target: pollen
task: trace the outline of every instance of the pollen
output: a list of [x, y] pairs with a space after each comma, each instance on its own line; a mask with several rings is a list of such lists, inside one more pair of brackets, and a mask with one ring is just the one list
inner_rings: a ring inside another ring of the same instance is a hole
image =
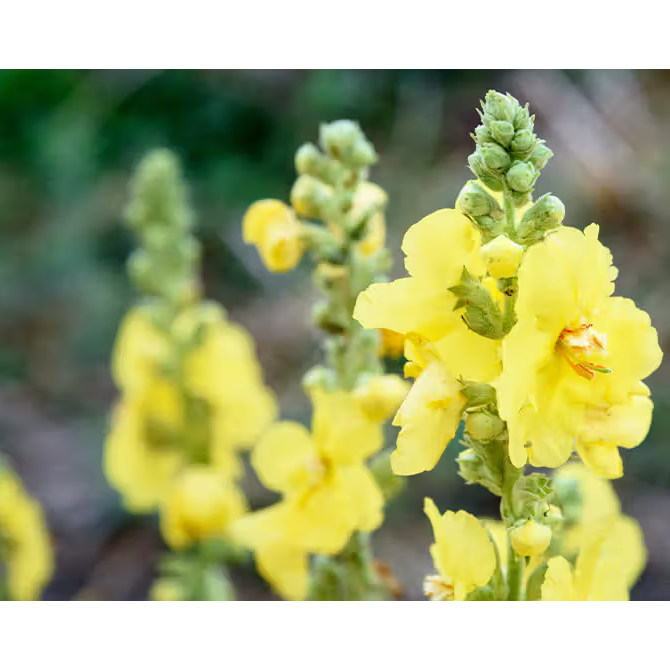
[[432, 576], [428, 576], [424, 579], [423, 588], [424, 594], [433, 601], [452, 601], [454, 598], [454, 589], [453, 585], [444, 580], [440, 575], [433, 575]]
[[572, 328], [564, 328], [560, 334], [556, 346], [557, 350], [577, 374], [589, 380], [595, 379], [596, 373], [611, 374], [611, 369], [589, 360], [594, 354], [601, 355], [607, 355], [607, 338], [605, 334], [600, 333], [593, 328], [593, 324], [583, 320], [579, 326]]

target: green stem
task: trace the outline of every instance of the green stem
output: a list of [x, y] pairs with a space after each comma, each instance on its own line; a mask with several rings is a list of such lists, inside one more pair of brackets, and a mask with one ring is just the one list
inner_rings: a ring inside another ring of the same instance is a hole
[[516, 225], [515, 208], [511, 196], [511, 192], [508, 186], [504, 183], [503, 188], [503, 201], [506, 223], [506, 230], [507, 234], [510, 239], [515, 239], [516, 233]]

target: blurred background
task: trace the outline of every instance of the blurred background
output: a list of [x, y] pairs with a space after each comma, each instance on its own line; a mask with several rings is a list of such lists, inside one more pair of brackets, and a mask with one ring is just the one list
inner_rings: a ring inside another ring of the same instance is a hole
[[[301, 377], [321, 356], [309, 320], [313, 297], [308, 261], [288, 275], [270, 275], [254, 250], [242, 244], [240, 223], [247, 205], [260, 198], [286, 199], [295, 176], [292, 156], [301, 142], [317, 140], [319, 122], [347, 118], [358, 120], [381, 156], [371, 178], [389, 191], [389, 245], [394, 254], [393, 278], [403, 275], [400, 241], [407, 227], [438, 208], [451, 207], [463, 183], [472, 177], [465, 162], [474, 145], [469, 136], [479, 121], [475, 109], [489, 87], [510, 93], [536, 113], [536, 131], [555, 152], [535, 192], [553, 192], [567, 204], [566, 224], [582, 228], [595, 220], [620, 272], [616, 290], [650, 313], [665, 351], [670, 347], [670, 73], [666, 71], [69, 71], [0, 71], [0, 450], [13, 463], [31, 493], [43, 503], [55, 543], [57, 568], [44, 599], [144, 599], [152, 580], [155, 561], [165, 551], [154, 519], [127, 516], [103, 477], [101, 462], [109, 409], [116, 395], [109, 373], [110, 352], [118, 324], [134, 298], [123, 264], [135, 243], [121, 221], [130, 173], [147, 149], [165, 145], [181, 156], [204, 249], [204, 277], [207, 294], [225, 305], [231, 316], [254, 334], [267, 381], [279, 397], [283, 417], [309, 422], [310, 407], [300, 388]], [[649, 380], [656, 409], [649, 438], [638, 449], [622, 452], [626, 476], [616, 484], [625, 511], [641, 522], [649, 551], [648, 567], [632, 594], [632, 599], [670, 599], [670, 370], [665, 363]], [[406, 492], [391, 504], [386, 523], [375, 537], [377, 555], [391, 565], [406, 589], [405, 598], [422, 600], [421, 581], [432, 568], [428, 548], [433, 536], [421, 509], [424, 495], [431, 495], [442, 510], [464, 508], [481, 515], [496, 515], [496, 500], [482, 488], [465, 486], [455, 472], [456, 449], [448, 449], [435, 471], [408, 479]], [[274, 597], [250, 564], [234, 573], [239, 599], [265, 599]], [[264, 506], [270, 499], [250, 474], [246, 488], [253, 506]]]

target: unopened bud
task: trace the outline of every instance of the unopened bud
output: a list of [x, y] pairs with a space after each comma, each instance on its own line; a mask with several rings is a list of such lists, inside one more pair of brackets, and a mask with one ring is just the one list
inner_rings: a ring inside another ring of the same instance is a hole
[[500, 417], [487, 411], [478, 411], [466, 414], [465, 426], [466, 430], [470, 436], [479, 441], [486, 442], [494, 439], [504, 430], [505, 424]]
[[511, 142], [511, 150], [515, 153], [525, 153], [529, 151], [533, 148], [535, 137], [533, 133], [529, 130], [519, 130], [514, 136], [514, 138]]
[[324, 207], [329, 199], [332, 195], [332, 189], [316, 178], [309, 175], [301, 175], [296, 181], [291, 191], [290, 198], [291, 203], [295, 211], [299, 216], [303, 216], [309, 218], [317, 218], [321, 216]]
[[501, 120], [513, 123], [519, 108], [518, 102], [511, 96], [500, 93], [496, 91], [490, 90], [486, 95], [485, 101], [483, 105], [483, 110], [485, 115], [492, 117], [493, 120]]
[[348, 167], [358, 169], [366, 167], [376, 163], [377, 157], [374, 148], [364, 135], [358, 123], [348, 120], [342, 120], [324, 124], [320, 127], [319, 143], [328, 154]]
[[301, 175], [305, 175], [318, 176], [322, 162], [323, 156], [315, 145], [311, 143], [306, 143], [299, 148], [295, 156], [295, 163], [296, 171]]
[[510, 143], [515, 135], [514, 126], [509, 121], [494, 121], [489, 124], [490, 131], [496, 141], [505, 148], [509, 147]]
[[554, 154], [545, 144], [538, 143], [535, 147], [529, 159], [532, 164], [534, 165], [537, 170], [542, 170], [546, 165], [549, 160]]
[[524, 242], [535, 241], [544, 235], [543, 234], [560, 226], [564, 220], [565, 214], [565, 207], [560, 199], [550, 194], [546, 194], [538, 199], [532, 207], [526, 211], [517, 227], [517, 235], [520, 241]]
[[302, 383], [303, 388], [308, 394], [315, 389], [334, 390], [337, 386], [337, 377], [334, 371], [323, 366], [316, 366], [311, 369], [303, 376]]
[[523, 193], [530, 191], [539, 175], [538, 171], [532, 163], [523, 161], [517, 161], [508, 171], [506, 177], [508, 185], [514, 190]]
[[459, 195], [457, 201], [457, 206], [467, 215], [474, 217], [488, 215], [497, 204], [493, 198], [480, 186], [474, 182], [470, 182], [464, 186]]
[[529, 115], [528, 103], [523, 107], [519, 107], [515, 115], [514, 122], [514, 126], [516, 130], [533, 130], [533, 117]]
[[513, 529], [510, 534], [512, 545], [518, 555], [527, 557], [540, 555], [545, 552], [551, 541], [552, 534], [551, 530], [548, 526], [538, 523], [533, 520], [528, 520], [526, 523]]
[[484, 164], [488, 169], [496, 171], [505, 170], [510, 164], [510, 158], [508, 152], [497, 143], [488, 143], [479, 148]]
[[515, 275], [525, 249], [511, 240], [505, 235], [499, 235], [483, 246], [480, 251], [481, 256], [486, 264], [489, 275], [497, 279], [509, 278]]
[[468, 408], [481, 407], [491, 404], [496, 404], [496, 391], [494, 387], [488, 384], [477, 382], [464, 382], [461, 391], [466, 398]]
[[468, 484], [478, 484], [485, 487], [495, 495], [502, 495], [502, 479], [500, 473], [492, 471], [487, 465], [483, 458], [472, 449], [464, 449], [458, 456], [456, 460], [459, 469], [458, 473]]

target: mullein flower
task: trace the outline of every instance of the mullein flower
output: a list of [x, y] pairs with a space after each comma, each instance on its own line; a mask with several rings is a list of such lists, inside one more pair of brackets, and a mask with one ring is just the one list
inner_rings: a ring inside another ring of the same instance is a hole
[[[210, 463], [220, 473], [231, 479], [238, 479], [243, 471], [236, 455], [240, 448], [249, 447], [276, 415], [276, 402], [271, 391], [263, 385], [251, 338], [244, 329], [227, 321], [221, 309], [211, 305], [190, 308], [176, 318], [169, 333], [163, 332], [154, 325], [148, 312], [138, 307], [131, 311], [119, 330], [112, 366], [116, 382], [122, 392], [122, 398], [114, 412], [105, 453], [105, 467], [108, 478], [122, 495], [128, 508], [138, 513], [155, 510], [169, 490], [178, 471], [193, 460]], [[174, 342], [184, 342], [187, 351], [176, 370], [172, 369], [177, 361]], [[189, 412], [198, 412], [198, 426], [194, 427]]]
[[272, 426], [262, 437], [252, 454], [252, 463], [263, 485], [283, 495], [282, 500], [274, 506], [251, 514], [236, 523], [233, 532], [238, 541], [254, 550], [259, 570], [286, 598], [303, 599], [307, 591], [307, 554], [334, 555], [342, 550], [354, 532], [375, 530], [382, 523], [384, 498], [365, 462], [382, 448], [382, 424], [371, 419], [351, 394], [342, 390], [331, 391], [315, 388], [312, 392], [314, 410], [311, 434], [303, 425], [292, 422], [280, 422]]
[[251, 206], [247, 211], [243, 220], [243, 239], [248, 244], [255, 244], [266, 266], [273, 272], [282, 273], [291, 270], [297, 266], [304, 252], [304, 246], [302, 228], [293, 210], [280, 201], [276, 200], [262, 200]]
[[562, 556], [552, 558], [548, 562], [541, 593], [542, 601], [629, 601], [629, 591], [619, 558], [606, 551], [603, 537], [596, 537], [581, 549], [574, 567]]
[[435, 542], [430, 549], [434, 564], [438, 571], [437, 575], [427, 577], [424, 582], [424, 592], [432, 600], [445, 601], [454, 600], [459, 601], [466, 600], [468, 595], [476, 589], [485, 586], [492, 579], [496, 566], [496, 556], [494, 547], [487, 531], [477, 518], [464, 511], [454, 512], [448, 511], [442, 516], [431, 499], [426, 498], [424, 510], [430, 520], [434, 532]]
[[53, 553], [42, 509], [38, 502], [27, 494], [17, 476], [5, 466], [0, 463], [0, 568], [4, 563], [7, 592], [11, 600], [23, 601], [38, 600], [53, 571]]
[[647, 554], [642, 531], [636, 520], [622, 513], [620, 502], [610, 482], [596, 475], [591, 469], [580, 463], [570, 463], [557, 470], [554, 476], [554, 485], [560, 500], [567, 497], [568, 506], [571, 497], [576, 498], [577, 509], [575, 514], [576, 518], [565, 528], [560, 548], [560, 553], [569, 558], [574, 558], [582, 548], [586, 547], [592, 538], [599, 535], [603, 537], [603, 553], [613, 556], [619, 561], [620, 570], [628, 587], [633, 587], [645, 567]]
[[199, 541], [215, 538], [229, 539], [233, 522], [242, 517], [246, 511], [246, 502], [242, 493], [230, 480], [226, 475], [222, 475], [213, 468], [205, 465], [190, 465], [180, 471], [162, 502], [161, 509], [161, 528], [163, 536], [170, 547], [176, 550], [182, 550]]
[[[658, 367], [662, 358], [656, 330], [651, 327], [648, 315], [626, 299], [612, 296], [617, 271], [611, 264], [611, 253], [598, 240], [598, 228], [594, 223], [583, 232], [570, 228], [562, 228], [528, 250], [519, 269], [519, 290], [516, 305], [517, 323], [505, 341], [503, 349], [503, 372], [497, 383], [500, 416], [507, 421], [510, 435], [509, 453], [513, 464], [520, 468], [528, 458], [534, 466], [559, 467], [570, 457], [576, 441], [583, 435], [583, 444], [594, 444], [614, 449], [619, 446], [634, 447], [644, 438], [649, 428], [651, 401], [643, 395], [631, 403], [631, 396], [639, 387], [640, 382]], [[602, 409], [602, 440], [597, 434], [597, 425], [590, 416]], [[619, 421], [609, 419], [615, 406]], [[624, 425], [626, 421], [633, 423], [633, 430]], [[639, 412], [640, 405], [648, 411]]]

